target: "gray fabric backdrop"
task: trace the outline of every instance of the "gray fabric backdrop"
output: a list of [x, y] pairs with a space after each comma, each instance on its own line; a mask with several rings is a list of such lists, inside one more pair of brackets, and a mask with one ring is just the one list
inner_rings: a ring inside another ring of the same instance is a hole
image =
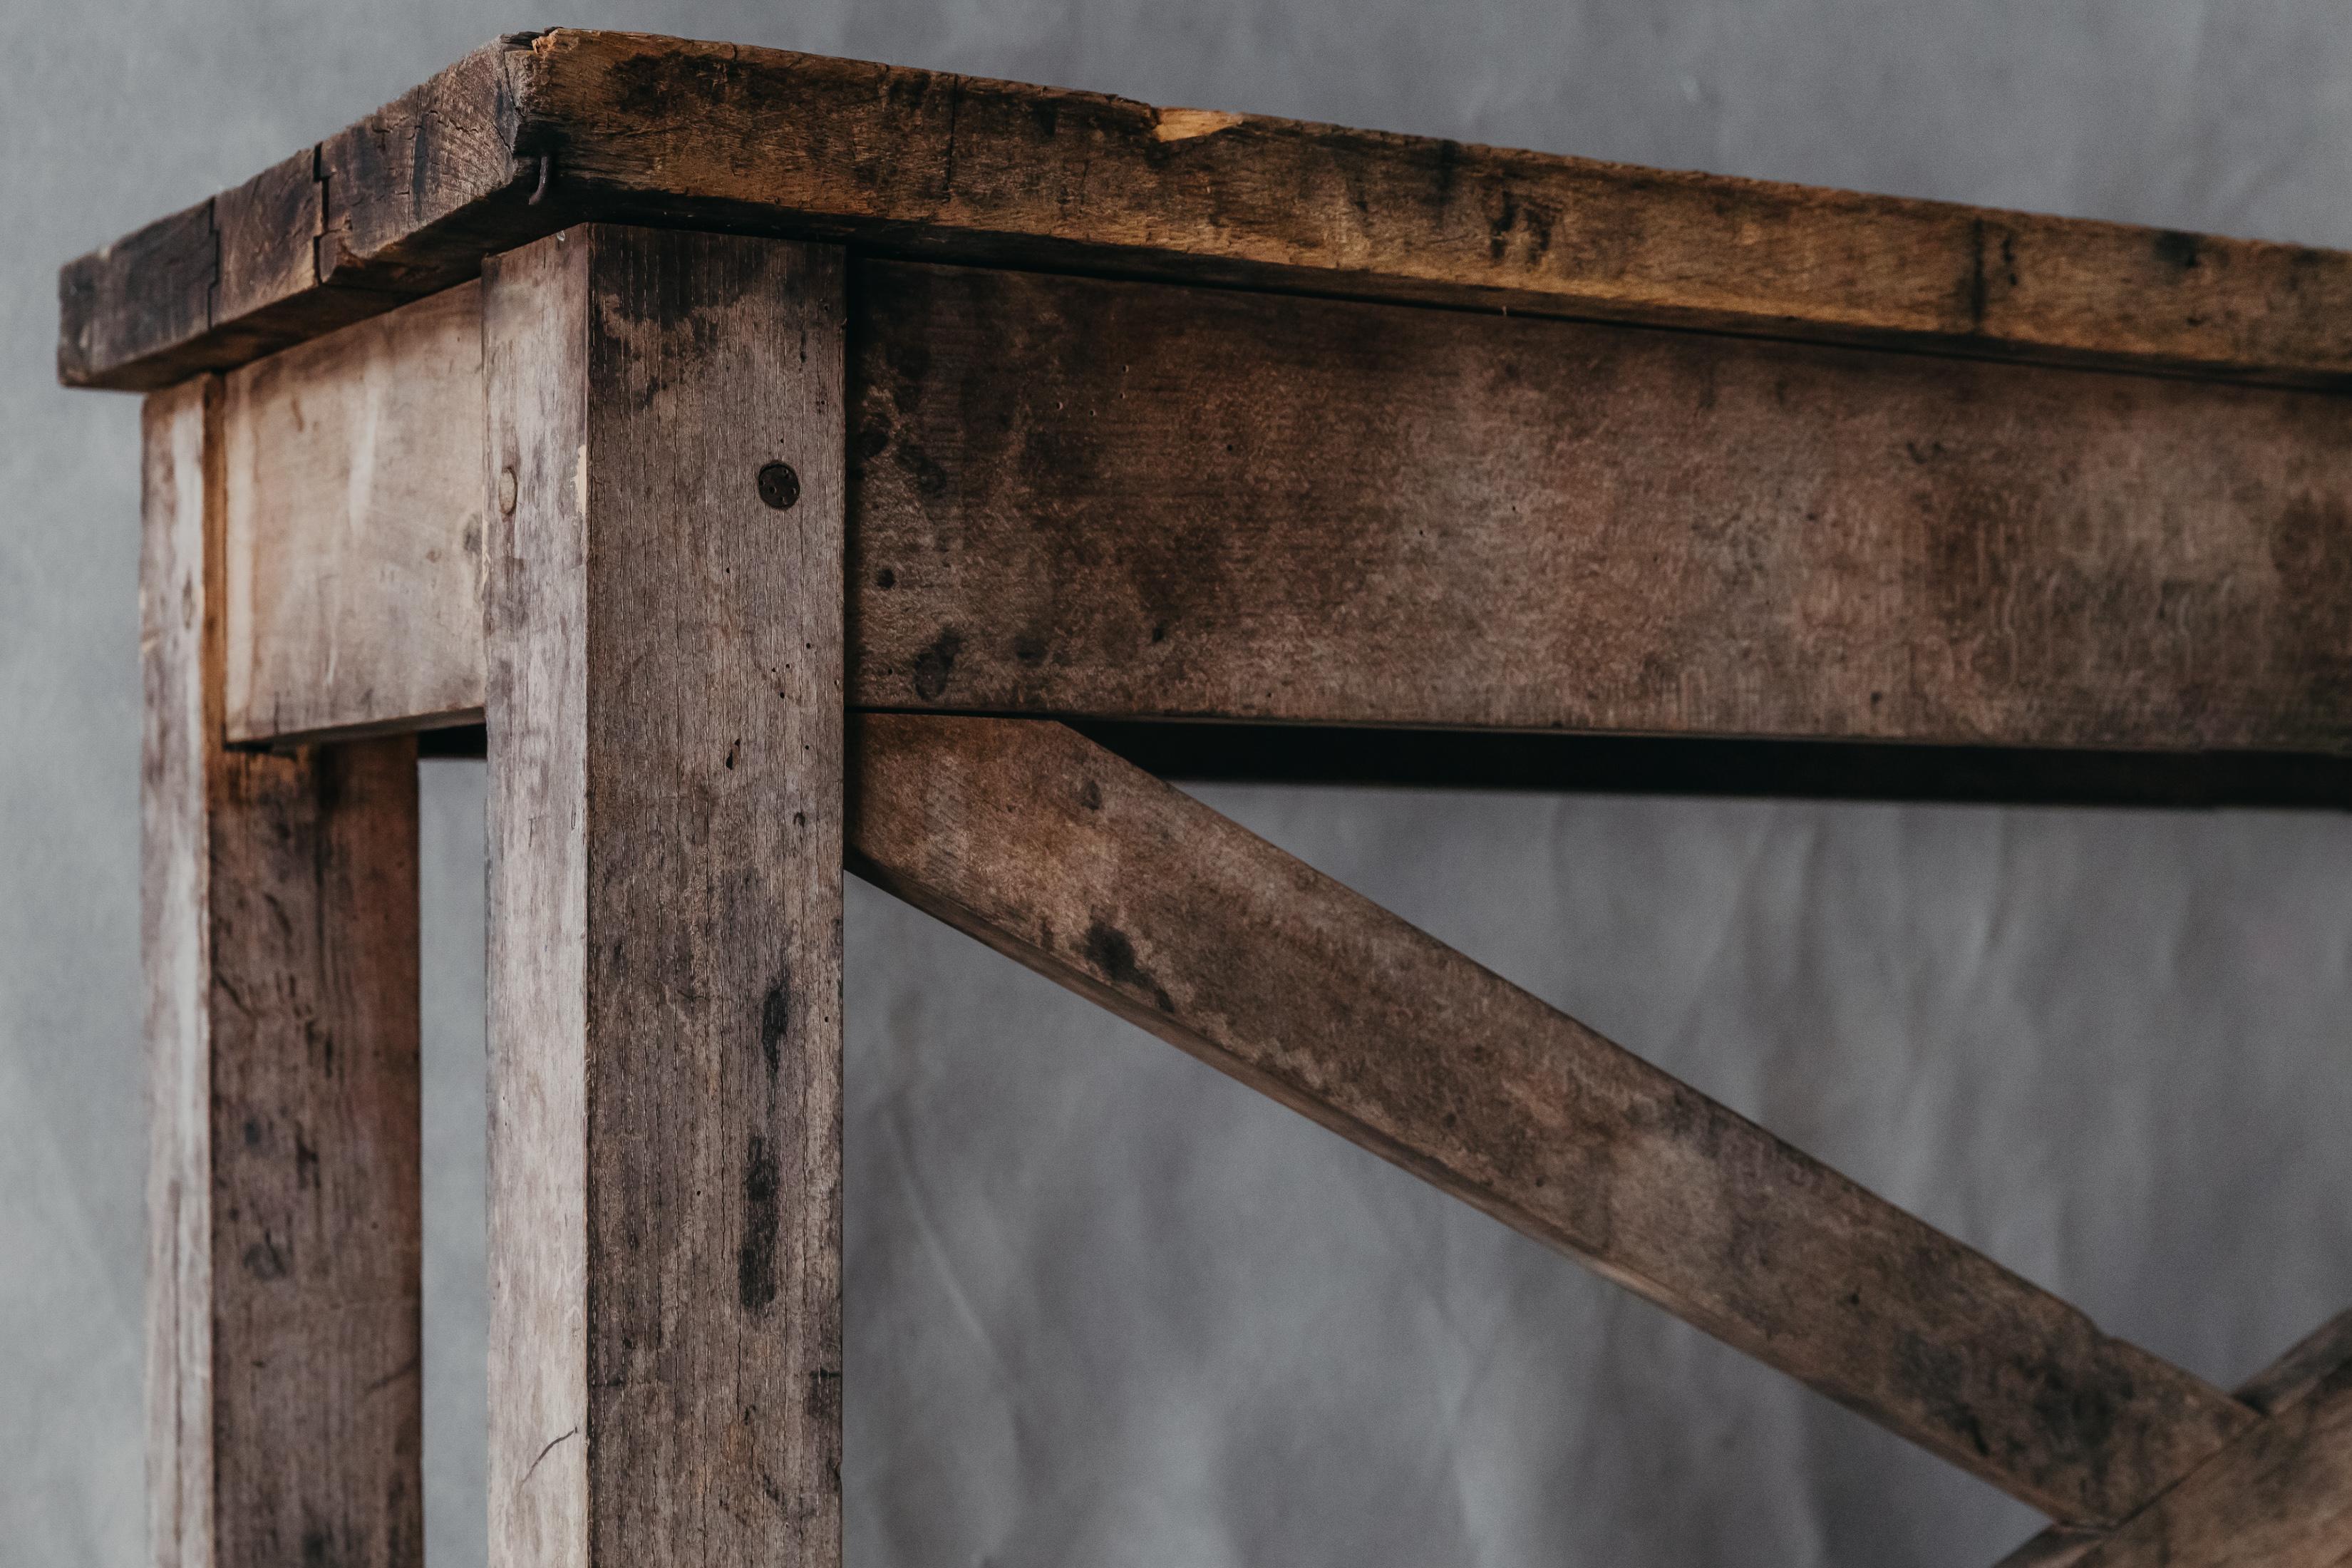
[[[913, 0], [532, 4], [0, 2], [0, 1563], [72, 1568], [140, 1561], [141, 1110], [136, 993], [135, 405], [50, 385], [54, 265], [338, 127], [494, 32], [561, 20], [720, 37], [1503, 143], [2339, 245], [2352, 244], [2352, 30], [2332, 0], [1467, 0], [1449, 8], [1401, 0]], [[1982, 1564], [2031, 1529], [2027, 1512], [883, 897], [856, 888], [849, 926], [847, 1534], [854, 1564]], [[2154, 1348], [2217, 1381], [2238, 1379], [2351, 1298], [2351, 826], [2342, 818], [1216, 790], [1218, 806]], [[426, 770], [429, 1540], [435, 1568], [481, 1562], [481, 781], [478, 764]]]

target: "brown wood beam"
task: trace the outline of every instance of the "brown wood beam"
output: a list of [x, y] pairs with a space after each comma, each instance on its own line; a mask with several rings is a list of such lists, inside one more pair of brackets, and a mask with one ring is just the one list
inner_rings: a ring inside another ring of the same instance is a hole
[[[1221, 727], [1160, 733], [1153, 765], [1181, 767], [1287, 725], [1297, 765], [1410, 777], [1413, 731], [1478, 730], [1489, 742], [1442, 752], [1463, 783], [1528, 781], [1558, 735], [1759, 743], [1714, 768], [1725, 788], [1779, 771], [1829, 793], [2339, 799], [2330, 762], [2352, 743], [2352, 590], [2325, 544], [2352, 496], [2338, 397], [1634, 330], [1149, 285], [867, 262], [853, 287], [848, 693], [854, 706]], [[461, 289], [252, 366], [230, 378], [229, 737], [247, 743], [466, 721], [482, 706], [479, 395], [467, 388], [473, 292]], [[1832, 750], [1895, 744], [1906, 751], [1840, 764]], [[1390, 741], [1313, 740], [1335, 725]]]
[[849, 856], [859, 873], [1104, 1006], [2064, 1521], [2114, 1521], [2256, 1422], [2252, 1409], [2098, 1329], [2074, 1309], [1875, 1196], [1173, 789], [1055, 724], [873, 714], [854, 722]]
[[144, 412], [142, 907], [149, 1084], [148, 1468], [151, 1560], [168, 1568], [328, 1562], [361, 1568], [416, 1568], [422, 1560], [416, 744], [409, 736], [267, 756], [224, 748], [220, 703], [221, 386], [208, 377], [152, 396]]
[[2337, 252], [1622, 165], [1246, 115], [1152, 106], [1095, 94], [756, 48], [634, 35], [562, 30], [506, 37], [471, 55], [372, 116], [225, 193], [68, 265], [62, 273], [59, 375], [69, 384], [146, 388], [247, 359], [472, 277], [485, 258], [582, 220], [660, 222], [841, 240], [926, 257], [1722, 330], [2335, 384], [2352, 374], [2352, 258]]
[[255, 363], [225, 377], [226, 530], [225, 724], [232, 740], [332, 736], [479, 721], [482, 710], [483, 396], [479, 286], [471, 283]]
[[500, 258], [483, 279], [491, 455], [480, 473], [489, 515], [490, 1522], [493, 1560], [510, 1568], [601, 1568], [662, 1563], [837, 1564], [841, 1523], [842, 260], [831, 248], [751, 238], [588, 226]]
[[855, 701], [873, 707], [1102, 719], [1155, 718], [2061, 748], [2340, 752], [2352, 742], [2352, 574], [2330, 542], [2352, 504], [2352, 456], [2338, 397], [1679, 333], [1036, 275], [873, 263], [859, 270], [856, 318], [852, 567]]

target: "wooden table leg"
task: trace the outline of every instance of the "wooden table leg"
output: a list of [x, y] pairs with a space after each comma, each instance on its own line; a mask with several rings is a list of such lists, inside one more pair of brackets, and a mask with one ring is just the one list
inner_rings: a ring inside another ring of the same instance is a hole
[[740, 237], [596, 226], [568, 231], [489, 262], [484, 284], [489, 505], [490, 1503], [492, 1561], [510, 1568], [560, 1564], [837, 1563], [840, 1539], [840, 1009], [844, 468], [842, 256], [831, 247]]
[[220, 741], [219, 612], [205, 563], [219, 536], [218, 383], [205, 378], [152, 396], [144, 420], [142, 910], [151, 1089], [149, 1442], [151, 1539], [154, 1562], [181, 1568], [317, 1562], [362, 1568], [412, 1568], [421, 1562], [416, 810], [415, 743], [409, 736], [277, 754], [226, 751]]

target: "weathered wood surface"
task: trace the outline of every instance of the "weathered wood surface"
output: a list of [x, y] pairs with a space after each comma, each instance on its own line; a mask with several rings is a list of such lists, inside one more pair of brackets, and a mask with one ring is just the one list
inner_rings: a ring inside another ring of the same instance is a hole
[[470, 283], [264, 359], [226, 377], [225, 694], [226, 734], [231, 742], [362, 731], [395, 716], [403, 727], [478, 721], [481, 714], [482, 389], [478, 287]]
[[[2233, 1548], [2241, 1542], [2263, 1542], [2287, 1557], [2221, 1556], [2219, 1562], [2276, 1563], [2297, 1568], [2300, 1560], [2334, 1568], [2335, 1556], [2296, 1559], [2303, 1539], [2326, 1540], [2323, 1526], [2335, 1526], [2332, 1552], [2352, 1554], [2352, 1484], [2311, 1468], [2314, 1457], [2326, 1465], [2325, 1443], [2347, 1441], [2336, 1417], [2315, 1415], [2282, 1428], [2252, 1427], [2161, 1495], [2115, 1532], [2053, 1525], [2003, 1559], [1997, 1568], [2071, 1568], [2093, 1561], [2160, 1568], [2187, 1568], [2200, 1561], [2190, 1543]], [[2238, 1399], [2265, 1417], [2282, 1417], [2352, 1363], [2352, 1310], [2323, 1325], [2236, 1391]], [[2244, 1535], [2250, 1512], [2275, 1517]], [[2158, 1550], [2178, 1542], [2184, 1555], [2168, 1559]]]
[[2336, 396], [1277, 296], [884, 263], [862, 268], [856, 297], [852, 557], [855, 700], [866, 706], [1111, 718], [1160, 717], [2069, 747], [2340, 751], [2352, 742], [2352, 560], [2338, 546], [2352, 513], [2352, 448]]
[[146, 407], [142, 643], [146, 715], [142, 748], [142, 933], [150, 1080], [149, 1520], [152, 1560], [170, 1568], [296, 1562], [415, 1568], [422, 1558], [415, 741], [407, 736], [274, 756], [226, 751], [220, 742], [218, 588], [205, 562], [224, 510], [219, 383], [207, 379], [154, 396]]
[[[2352, 588], [2334, 546], [2352, 486], [2336, 396], [1262, 295], [874, 262], [858, 269], [853, 366], [849, 686], [856, 705], [1100, 719], [1454, 727], [2098, 752], [2073, 768], [2095, 797], [2341, 799], [2336, 782], [2260, 755], [2342, 752], [2352, 702]], [[484, 700], [475, 593], [479, 486], [481, 423], [463, 376], [463, 289], [238, 374], [255, 415], [252, 523], [230, 535], [231, 732], [243, 740], [464, 718]], [[2211, 754], [2219, 781], [2139, 782], [2132, 751]], [[1542, 763], [1490, 746], [1497, 780]]]
[[2309, 1394], [2262, 1423], [2074, 1561], [2076, 1568], [2332, 1568], [2352, 1555], [2352, 1362], [2347, 1362]]
[[223, 367], [474, 275], [483, 257], [583, 219], [678, 222], [841, 239], [938, 258], [1065, 268], [1273, 288], [2334, 384], [2352, 372], [2352, 258], [2336, 252], [1627, 166], [1202, 110], [1164, 110], [1115, 98], [755, 48], [625, 34], [560, 30], [488, 45], [387, 108], [247, 183], [68, 265], [61, 278], [60, 374], [68, 384], [140, 388]]
[[1878, 1198], [1213, 812], [1058, 726], [1019, 721], [868, 714], [854, 721], [850, 851], [853, 868], [943, 920], [2030, 1503], [2066, 1521], [2116, 1520], [2259, 1419], [2250, 1408], [2098, 1329], [2075, 1310]]
[[[490, 442], [489, 904], [491, 1418], [489, 1479], [492, 1560], [512, 1565], [839, 1562], [840, 1103], [843, 409], [841, 256], [835, 249], [775, 241], [588, 226], [499, 258], [484, 279]], [[762, 502], [757, 476], [778, 460], [798, 471], [798, 500], [781, 511]]]

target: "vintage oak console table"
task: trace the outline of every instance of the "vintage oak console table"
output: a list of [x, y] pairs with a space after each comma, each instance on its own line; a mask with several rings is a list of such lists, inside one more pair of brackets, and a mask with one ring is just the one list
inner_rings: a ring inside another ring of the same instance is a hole
[[2013, 1562], [2330, 1568], [2352, 1561], [2352, 1331], [2339, 1319], [2233, 1396], [2156, 1358], [1178, 793], [1155, 773], [1979, 797], [2343, 803], [2352, 740], [2352, 256], [1597, 163], [723, 46], [562, 30], [500, 39], [345, 132], [65, 269], [60, 374], [71, 384], [144, 390], [144, 937], [152, 1086], [151, 1510], [161, 1563], [415, 1565], [420, 1547], [415, 763], [420, 749], [488, 747], [490, 910], [490, 1536], [501, 1565], [833, 1563], [839, 1555], [841, 882], [843, 865], [2042, 1510], [2055, 1522]]

